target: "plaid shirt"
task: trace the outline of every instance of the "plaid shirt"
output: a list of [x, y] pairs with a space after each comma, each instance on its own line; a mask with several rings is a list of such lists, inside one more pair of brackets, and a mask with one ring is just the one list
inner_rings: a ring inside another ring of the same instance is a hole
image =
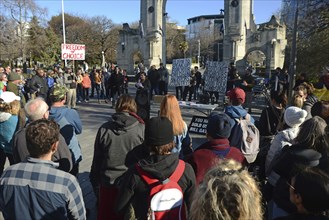
[[86, 219], [86, 213], [81, 189], [76, 179], [73, 175], [57, 169], [58, 164], [51, 161], [47, 161], [34, 158], [28, 158], [27, 161], [11, 166], [7, 169], [4, 172], [0, 179], [0, 209], [3, 213], [4, 219], [80, 219]]

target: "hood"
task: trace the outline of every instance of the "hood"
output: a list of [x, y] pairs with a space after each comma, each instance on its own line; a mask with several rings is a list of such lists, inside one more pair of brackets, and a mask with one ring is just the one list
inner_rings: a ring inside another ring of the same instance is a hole
[[0, 112], [0, 122], [4, 122], [8, 120], [12, 115], [10, 113], [4, 112]]
[[174, 171], [176, 168], [178, 164], [179, 159], [178, 157], [178, 153], [171, 153], [173, 154], [161, 155], [152, 155], [149, 157], [140, 161], [139, 162], [140, 167], [146, 172], [150, 174], [153, 177], [160, 180], [160, 181], [164, 180], [170, 176]]
[[225, 109], [225, 113], [231, 117], [232, 118], [238, 118], [245, 117], [247, 115], [247, 111], [240, 105], [238, 106], [227, 106]]
[[134, 117], [125, 112], [120, 112], [122, 113], [116, 113], [112, 115], [112, 120], [114, 125], [113, 130], [114, 133], [118, 134], [127, 132], [130, 129], [139, 124], [138, 120]]
[[68, 108], [64, 106], [62, 107], [51, 107], [50, 112], [49, 110], [49, 114], [50, 118], [52, 118], [56, 121], [60, 121], [66, 114], [68, 110]]

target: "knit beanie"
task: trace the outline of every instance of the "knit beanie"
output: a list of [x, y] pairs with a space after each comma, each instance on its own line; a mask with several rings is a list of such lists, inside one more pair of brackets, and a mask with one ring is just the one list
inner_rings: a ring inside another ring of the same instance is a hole
[[294, 106], [290, 106], [292, 107], [288, 107], [285, 111], [284, 116], [285, 123], [290, 127], [297, 127], [301, 125], [304, 122], [307, 115], [307, 112], [304, 110], [300, 108]]
[[164, 117], [154, 117], [150, 119], [146, 125], [145, 130], [145, 144], [149, 146], [161, 146], [173, 142], [174, 138], [173, 130], [173, 126], [171, 122], [168, 118]]
[[207, 134], [213, 138], [218, 139], [223, 138], [227, 138], [230, 136], [231, 130], [230, 117], [224, 113], [214, 112], [210, 114], [210, 115], [208, 118], [207, 130]]

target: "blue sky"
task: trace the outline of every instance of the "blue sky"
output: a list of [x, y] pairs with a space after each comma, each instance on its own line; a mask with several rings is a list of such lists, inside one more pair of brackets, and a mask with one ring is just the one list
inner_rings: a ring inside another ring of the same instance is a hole
[[[138, 21], [140, 16], [140, 0], [64, 0], [64, 8], [65, 12], [70, 14], [90, 17], [99, 15], [100, 16], [104, 15], [111, 19], [114, 23], [121, 24], [126, 22], [129, 23]], [[220, 14], [220, 9], [224, 8], [224, 0], [168, 0], [166, 10], [170, 19], [168, 21], [176, 21], [180, 25], [184, 26], [188, 24], [186, 19], [201, 15]], [[272, 14], [274, 14], [281, 8], [281, 0], [254, 0], [254, 11], [255, 19], [257, 24], [268, 21]], [[37, 4], [40, 6], [48, 9], [49, 17], [61, 13], [61, 0], [36, 0]]]

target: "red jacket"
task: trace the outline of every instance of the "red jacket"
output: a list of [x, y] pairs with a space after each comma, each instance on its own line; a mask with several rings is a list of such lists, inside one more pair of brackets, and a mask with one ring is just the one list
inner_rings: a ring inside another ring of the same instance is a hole
[[202, 182], [205, 174], [211, 168], [221, 159], [225, 158], [228, 159], [232, 159], [245, 165], [245, 158], [239, 149], [234, 147], [230, 147], [228, 139], [214, 139], [203, 144], [194, 151], [191, 155], [187, 156], [186, 161], [191, 164], [194, 170], [196, 177], [196, 183], [198, 184]]

